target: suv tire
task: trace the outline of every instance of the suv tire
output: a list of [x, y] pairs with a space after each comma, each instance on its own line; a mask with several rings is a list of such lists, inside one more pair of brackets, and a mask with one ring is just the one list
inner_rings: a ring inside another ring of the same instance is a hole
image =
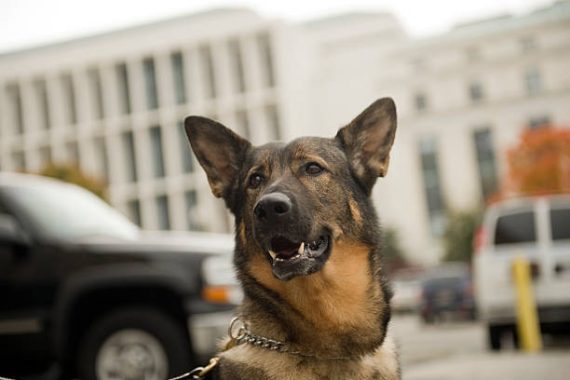
[[[151, 379], [175, 376], [188, 371], [191, 363], [191, 356], [186, 331], [168, 315], [158, 310], [149, 308], [126, 308], [113, 311], [100, 317], [94, 321], [79, 343], [79, 351], [77, 365], [79, 376], [82, 380], [104, 380], [108, 378], [138, 378], [138, 372], [154, 375], [143, 377]], [[113, 373], [114, 368], [126, 375], [116, 375], [106, 376], [105, 373]]]

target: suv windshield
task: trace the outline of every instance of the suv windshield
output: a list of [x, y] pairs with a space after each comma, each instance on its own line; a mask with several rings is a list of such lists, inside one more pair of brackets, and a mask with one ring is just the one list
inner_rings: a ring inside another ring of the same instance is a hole
[[7, 185], [4, 189], [9, 198], [25, 211], [42, 230], [45, 234], [59, 239], [72, 240], [101, 236], [129, 239], [135, 238], [138, 233], [138, 228], [119, 213], [95, 195], [77, 186], [53, 181], [43, 181], [19, 186]]

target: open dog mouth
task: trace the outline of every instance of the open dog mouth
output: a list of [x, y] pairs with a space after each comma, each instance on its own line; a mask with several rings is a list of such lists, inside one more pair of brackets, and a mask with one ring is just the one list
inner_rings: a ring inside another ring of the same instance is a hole
[[269, 254], [274, 261], [280, 262], [288, 260], [294, 260], [303, 256], [311, 258], [317, 257], [323, 254], [328, 247], [329, 240], [327, 236], [321, 236], [318, 240], [307, 243], [303, 242], [298, 243], [291, 241], [284, 237], [278, 236], [271, 239]]
[[311, 274], [321, 269], [330, 254], [331, 239], [329, 235], [321, 235], [316, 240], [308, 241], [293, 241], [286, 237], [282, 236], [278, 236], [271, 238], [267, 252], [269, 258], [271, 263], [273, 272], [276, 277], [282, 280], [287, 280], [299, 275], [306, 275]]

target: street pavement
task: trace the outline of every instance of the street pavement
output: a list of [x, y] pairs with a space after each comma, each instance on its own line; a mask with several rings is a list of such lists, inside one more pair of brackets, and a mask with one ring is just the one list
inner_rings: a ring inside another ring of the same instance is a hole
[[546, 351], [539, 354], [510, 353], [498, 354], [481, 353], [470, 355], [461, 354], [444, 359], [440, 359], [408, 368], [403, 374], [403, 380], [487, 380], [491, 379], [510, 380], [570, 380], [570, 351], [562, 351], [554, 352]]
[[399, 344], [403, 376], [403, 380], [486, 380], [490, 379], [511, 380], [570, 380], [570, 347], [545, 344], [545, 350], [537, 354], [526, 354], [508, 348], [500, 353], [492, 353], [486, 350], [486, 335], [484, 327], [480, 323], [468, 322], [451, 322], [434, 325], [425, 325], [416, 316], [395, 316], [391, 324], [391, 333]]

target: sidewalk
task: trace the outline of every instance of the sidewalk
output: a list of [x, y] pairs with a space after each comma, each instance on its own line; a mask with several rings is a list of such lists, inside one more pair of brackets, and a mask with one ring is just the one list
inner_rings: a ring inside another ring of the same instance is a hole
[[402, 380], [487, 380], [491, 379], [510, 380], [570, 380], [570, 351], [551, 351], [538, 354], [506, 353], [496, 354], [484, 353], [469, 355], [460, 355], [413, 366], [404, 371]]

